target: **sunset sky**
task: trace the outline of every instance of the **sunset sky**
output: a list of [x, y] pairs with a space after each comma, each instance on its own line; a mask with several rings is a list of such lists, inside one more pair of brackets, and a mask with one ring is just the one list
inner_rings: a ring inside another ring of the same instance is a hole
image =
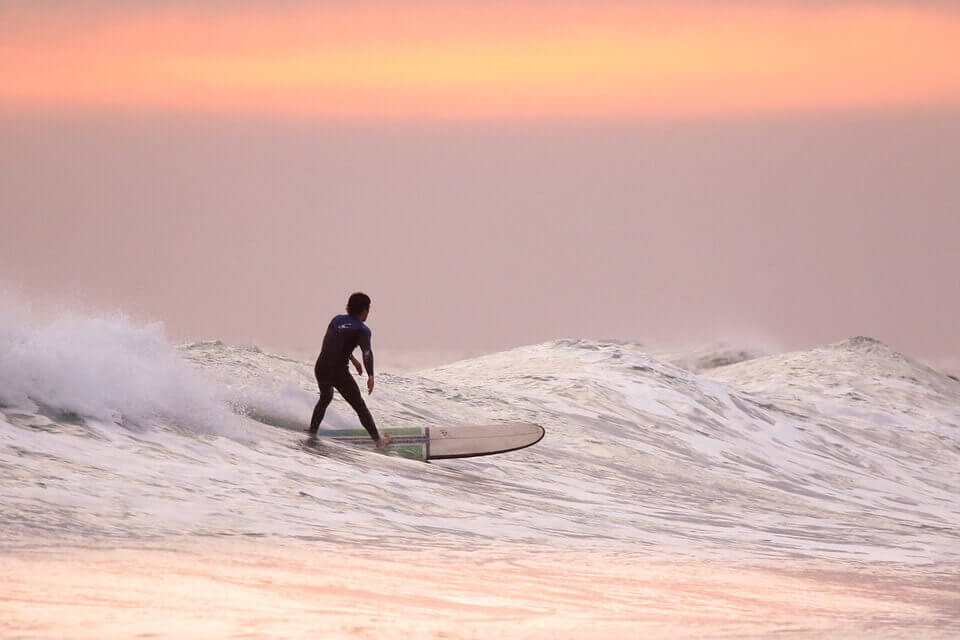
[[21, 107], [111, 107], [375, 118], [438, 118], [584, 117], [638, 115], [693, 115], [818, 109], [905, 106], [960, 103], [960, 9], [947, 3], [722, 1], [570, 2], [460, 0], [440, 2], [123, 3], [119, 2], [5, 3], [0, 9], [0, 101]]
[[0, 287], [44, 305], [127, 311], [139, 319], [165, 321], [174, 339], [212, 338], [308, 351], [317, 347], [326, 320], [355, 288], [373, 295], [375, 340], [381, 348], [479, 351], [570, 336], [684, 342], [729, 338], [801, 348], [867, 333], [917, 355], [960, 357], [960, 260], [960, 3], [943, 1], [718, 1], [554, 2], [549, 0], [148, 2], [38, 0], [0, 3]]

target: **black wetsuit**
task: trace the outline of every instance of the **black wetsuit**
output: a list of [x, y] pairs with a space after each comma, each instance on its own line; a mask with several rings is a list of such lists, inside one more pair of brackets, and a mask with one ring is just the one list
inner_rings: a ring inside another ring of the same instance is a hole
[[351, 354], [358, 345], [361, 349], [364, 365], [369, 377], [374, 374], [374, 363], [370, 340], [372, 332], [360, 319], [352, 315], [338, 315], [332, 319], [327, 329], [319, 356], [315, 366], [315, 373], [320, 391], [320, 397], [315, 407], [311, 421], [310, 432], [316, 432], [333, 397], [333, 392], [335, 388], [357, 413], [361, 423], [375, 441], [380, 439], [372, 416], [366, 406], [357, 384], [348, 369]]

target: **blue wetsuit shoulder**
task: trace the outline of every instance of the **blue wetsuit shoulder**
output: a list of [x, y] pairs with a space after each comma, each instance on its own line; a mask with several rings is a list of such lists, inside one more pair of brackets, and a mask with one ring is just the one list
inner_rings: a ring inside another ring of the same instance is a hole
[[363, 352], [363, 359], [369, 376], [373, 374], [373, 356], [370, 341], [373, 334], [367, 325], [357, 317], [347, 314], [341, 314], [334, 317], [329, 324], [323, 342], [322, 348], [316, 364], [316, 370], [324, 369], [329, 370], [345, 368], [349, 362], [350, 354], [359, 346]]

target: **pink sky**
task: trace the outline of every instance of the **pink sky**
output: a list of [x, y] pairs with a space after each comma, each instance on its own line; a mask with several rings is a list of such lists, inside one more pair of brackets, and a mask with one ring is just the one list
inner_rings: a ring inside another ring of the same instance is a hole
[[317, 347], [326, 321], [356, 288], [372, 293], [375, 343], [384, 348], [483, 350], [571, 335], [683, 342], [724, 338], [773, 340], [798, 348], [866, 333], [916, 355], [958, 355], [960, 199], [955, 167], [960, 166], [960, 13], [946, 3], [846, 2], [824, 6], [805, 3], [421, 3], [396, 4], [244, 3], [200, 9], [192, 2], [169, 3], [163, 11], [103, 1], [81, 11], [71, 2], [0, 7], [0, 281], [40, 300], [63, 300], [166, 321], [176, 339], [212, 338], [307, 350]]
[[115, 4], [45, 3], [0, 7], [0, 21], [6, 24], [0, 40], [0, 100], [19, 106], [187, 109], [193, 111], [358, 118], [445, 119], [603, 117], [641, 115], [697, 115], [841, 108], [897, 107], [960, 102], [960, 9], [939, 3], [857, 2], [816, 3], [755, 1], [717, 2], [627, 1], [504, 2], [422, 1], [379, 3], [234, 3], [214, 6], [194, 2]]

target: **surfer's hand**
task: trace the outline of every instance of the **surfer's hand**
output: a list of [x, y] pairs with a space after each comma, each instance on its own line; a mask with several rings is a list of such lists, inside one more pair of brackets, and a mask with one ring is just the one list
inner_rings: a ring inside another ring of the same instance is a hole
[[380, 449], [385, 447], [389, 445], [392, 439], [392, 437], [388, 434], [383, 434], [380, 438], [376, 443], [377, 448]]
[[373, 377], [372, 375], [368, 377], [367, 384], [368, 394], [372, 394], [374, 387], [375, 382], [374, 381], [374, 375]]
[[357, 375], [362, 375], [363, 371], [362, 367], [359, 361], [354, 360], [354, 362], [353, 363], [356, 369]]

